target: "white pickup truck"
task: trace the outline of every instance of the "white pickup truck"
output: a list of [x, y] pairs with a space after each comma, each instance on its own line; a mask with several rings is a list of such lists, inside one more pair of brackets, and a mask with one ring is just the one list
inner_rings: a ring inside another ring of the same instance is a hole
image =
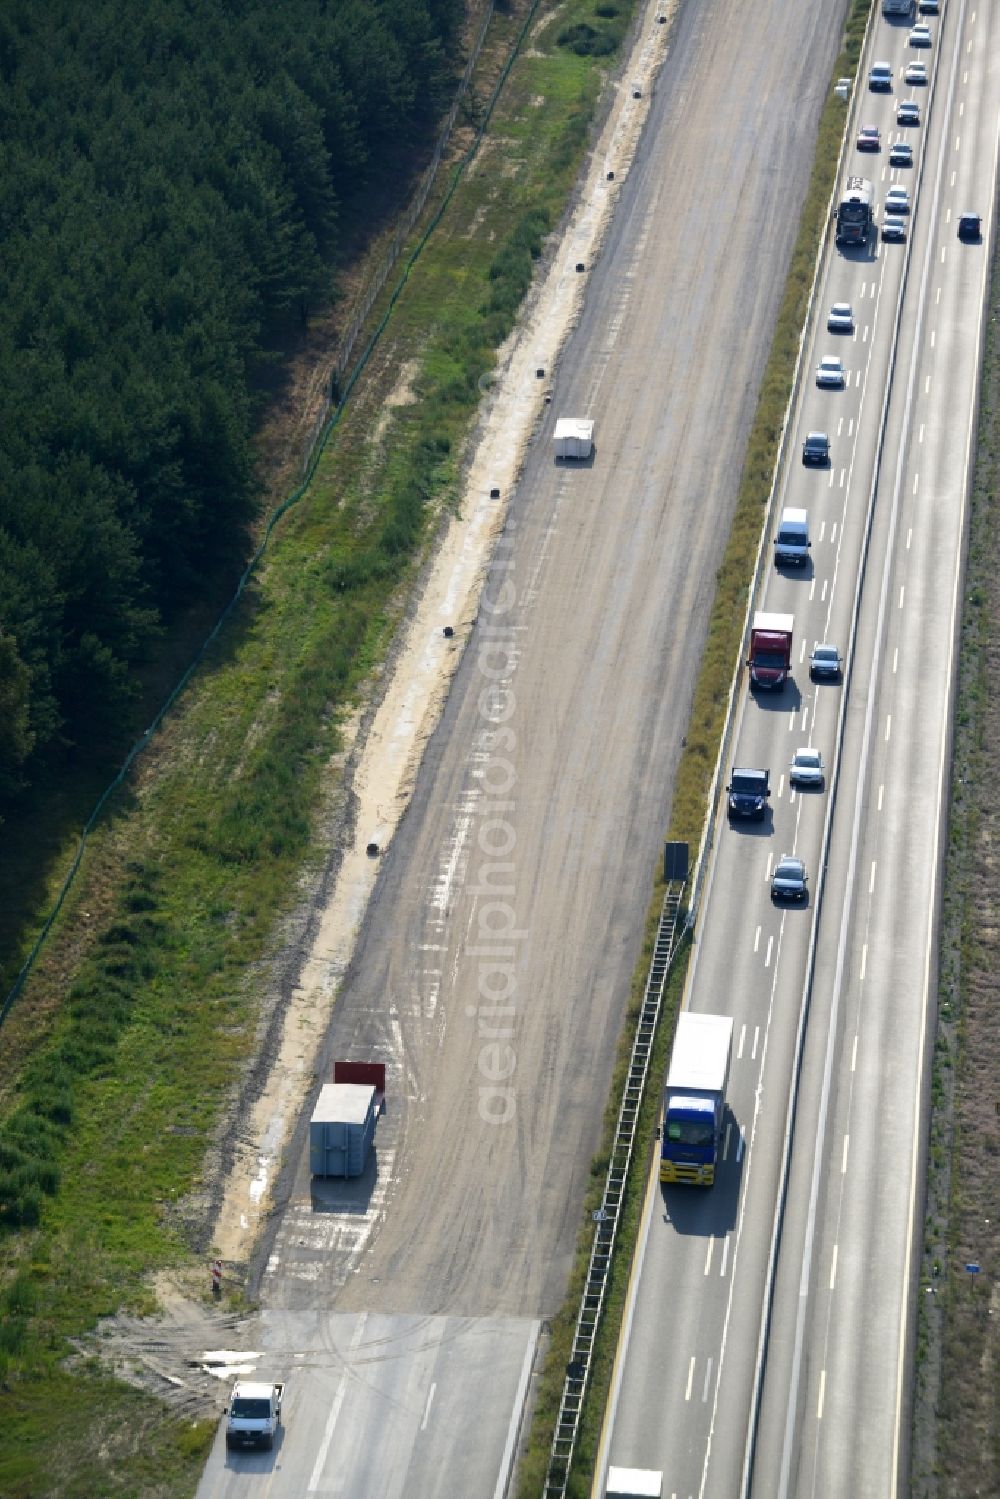
[[261, 1446], [269, 1450], [273, 1447], [276, 1434], [281, 1424], [281, 1410], [284, 1387], [282, 1383], [240, 1382], [235, 1383], [227, 1408], [226, 1443], [228, 1448]]

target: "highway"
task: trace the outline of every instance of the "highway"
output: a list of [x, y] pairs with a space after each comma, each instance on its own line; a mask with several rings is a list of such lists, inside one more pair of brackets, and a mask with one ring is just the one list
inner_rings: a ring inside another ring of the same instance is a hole
[[[634, 965], [747, 436], [809, 171], [816, 123], [837, 52], [846, 2], [815, 7], [788, 0], [762, 8], [748, 29], [742, 0], [682, 0], [646, 127], [576, 329], [561, 354], [549, 417], [532, 445], [485, 588], [481, 615], [418, 777], [411, 805], [387, 855], [321, 1058], [373, 1056], [389, 1066], [388, 1111], [379, 1126], [376, 1169], [350, 1188], [315, 1190], [309, 1179], [304, 1117], [279, 1188], [280, 1211], [263, 1251], [260, 1318], [248, 1329], [244, 1366], [288, 1383], [287, 1428], [274, 1454], [226, 1456], [220, 1435], [202, 1481], [201, 1495], [455, 1496], [503, 1495], [544, 1323], [563, 1298], [591, 1156], [597, 1143], [615, 1044]], [[593, 464], [570, 471], [552, 462], [551, 423], [568, 412], [597, 418], [597, 449]]]
[[[795, 686], [774, 697], [742, 698], [734, 763], [771, 767], [774, 817], [759, 830], [719, 827], [686, 1000], [692, 1009], [733, 1014], [737, 1029], [731, 1090], [734, 1123], [726, 1165], [711, 1194], [650, 1184], [630, 1320], [605, 1456], [616, 1465], [662, 1470], [664, 1495], [885, 1496], [905, 1493], [915, 1257], [919, 1249], [928, 1054], [936, 993], [935, 938], [965, 511], [997, 169], [999, 29], [994, 11], [966, 0], [948, 0], [929, 53], [910, 50], [907, 27], [877, 19], [869, 59], [891, 59], [897, 80], [892, 96], [857, 87], [851, 125], [879, 125], [884, 143], [877, 159], [849, 150], [844, 170], [873, 176], [879, 201], [894, 181], [909, 184], [915, 204], [907, 246], [880, 243], [877, 255], [828, 249], [780, 500], [809, 509], [813, 565], [800, 577], [769, 571], [763, 606], [795, 615]], [[808, 911], [772, 908], [767, 883], [776, 856], [793, 850], [807, 861], [812, 892]], [[850, 674], [844, 686], [809, 683], [806, 657], [819, 639], [849, 647], [861, 577]], [[826, 791], [791, 795], [782, 777], [795, 747], [819, 746], [829, 765]], [[814, 428], [830, 433], [830, 470], [803, 470], [796, 444]], [[841, 392], [816, 389], [808, 373], [825, 353], [842, 353], [848, 382]], [[962, 245], [956, 235], [957, 213], [971, 206], [984, 213], [985, 241]], [[824, 312], [836, 300], [855, 306], [854, 337], [827, 333]], [[914, 168], [888, 169], [887, 144], [904, 133], [919, 154]], [[923, 102], [922, 126], [898, 131], [894, 106], [910, 96]], [[933, 69], [930, 88], [904, 86], [900, 71], [917, 55]], [[794, 1144], [784, 1180], [786, 1127]]]

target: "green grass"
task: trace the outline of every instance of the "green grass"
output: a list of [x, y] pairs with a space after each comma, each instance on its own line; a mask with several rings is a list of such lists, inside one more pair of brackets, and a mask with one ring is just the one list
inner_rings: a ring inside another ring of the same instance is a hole
[[[1000, 1271], [995, 1231], [1000, 1133], [994, 1083], [1000, 1058], [997, 1024], [996, 914], [1000, 892], [990, 831], [999, 813], [1000, 728], [996, 622], [1000, 608], [996, 539], [1000, 522], [1000, 265], [995, 261], [987, 321], [960, 644], [953, 762], [939, 941], [938, 1012], [931, 1072], [931, 1111], [923, 1250], [917, 1312], [916, 1373], [912, 1423], [912, 1493], [915, 1499], [996, 1491], [1000, 1482], [1000, 1385], [992, 1375], [1000, 1358], [1000, 1322], [989, 1308]], [[973, 1259], [983, 1266], [977, 1287], [963, 1268]]]
[[[363, 382], [325, 450], [306, 498], [281, 522], [265, 564], [230, 624], [96, 832], [58, 924], [4, 1029], [0, 1066], [0, 1310], [0, 1382], [8, 1428], [0, 1462], [0, 1491], [13, 1494], [190, 1493], [211, 1433], [176, 1420], [158, 1402], [107, 1379], [91, 1363], [66, 1371], [69, 1341], [121, 1307], [148, 1311], [150, 1271], [191, 1263], [184, 1227], [219, 1111], [254, 1051], [262, 998], [260, 972], [306, 872], [323, 857], [318, 816], [334, 794], [329, 766], [342, 749], [341, 723], [364, 697], [373, 671], [384, 657], [443, 509], [457, 504], [459, 460], [496, 347], [509, 330], [549, 225], [557, 224], [576, 178], [600, 81], [599, 65], [557, 45], [553, 25], [540, 23], [530, 45], [550, 54], [521, 60], [508, 79], [486, 148], [466, 176], [407, 284]], [[398, 409], [376, 450], [370, 434], [398, 369], [412, 364], [417, 403]], [[592, 4], [572, 3], [560, 9], [560, 25], [593, 15]], [[497, 36], [513, 36], [519, 20], [497, 16]], [[388, 304], [388, 287], [371, 315], [374, 327]]]
[[[158, 1404], [93, 1370], [77, 1376], [55, 1371], [47, 1373], [39, 1388], [31, 1378], [20, 1382], [3, 1397], [4, 1439], [0, 1447], [0, 1491], [9, 1499], [32, 1499], [41, 1492], [57, 1493], [67, 1499], [96, 1499], [120, 1495], [129, 1499], [141, 1493], [147, 1499], [178, 1499], [193, 1492], [215, 1433], [215, 1422], [166, 1418]], [[85, 1446], [65, 1443], [64, 1434], [85, 1423], [89, 1439]]]

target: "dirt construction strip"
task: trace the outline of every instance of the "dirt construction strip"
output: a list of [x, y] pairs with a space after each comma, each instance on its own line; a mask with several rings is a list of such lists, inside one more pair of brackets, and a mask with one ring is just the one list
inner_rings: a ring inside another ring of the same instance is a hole
[[475, 621], [483, 581], [530, 440], [539, 423], [558, 352], [578, 319], [589, 276], [628, 172], [649, 107], [653, 81], [665, 55], [670, 27], [657, 20], [669, 11], [654, 3], [647, 8], [612, 108], [594, 150], [578, 202], [560, 242], [546, 252], [546, 269], [520, 327], [500, 352], [498, 377], [488, 396], [468, 472], [461, 509], [448, 526], [399, 651], [382, 701], [360, 754], [351, 790], [355, 811], [353, 843], [346, 849], [330, 898], [319, 916], [315, 939], [285, 1017], [279, 1050], [241, 1141], [217, 1222], [214, 1251], [227, 1262], [246, 1263], [270, 1203], [274, 1172], [314, 1076], [317, 1045], [325, 1030], [378, 873], [378, 860], [367, 851], [372, 842], [384, 853], [410, 800], [423, 750], [440, 718], [448, 689]]

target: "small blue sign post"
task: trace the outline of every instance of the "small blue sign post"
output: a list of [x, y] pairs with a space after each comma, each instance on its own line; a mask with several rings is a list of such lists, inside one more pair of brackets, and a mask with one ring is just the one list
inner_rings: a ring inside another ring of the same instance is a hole
[[965, 1269], [970, 1277], [970, 1283], [974, 1289], [975, 1284], [975, 1277], [979, 1275], [981, 1268], [979, 1262], [966, 1262]]

